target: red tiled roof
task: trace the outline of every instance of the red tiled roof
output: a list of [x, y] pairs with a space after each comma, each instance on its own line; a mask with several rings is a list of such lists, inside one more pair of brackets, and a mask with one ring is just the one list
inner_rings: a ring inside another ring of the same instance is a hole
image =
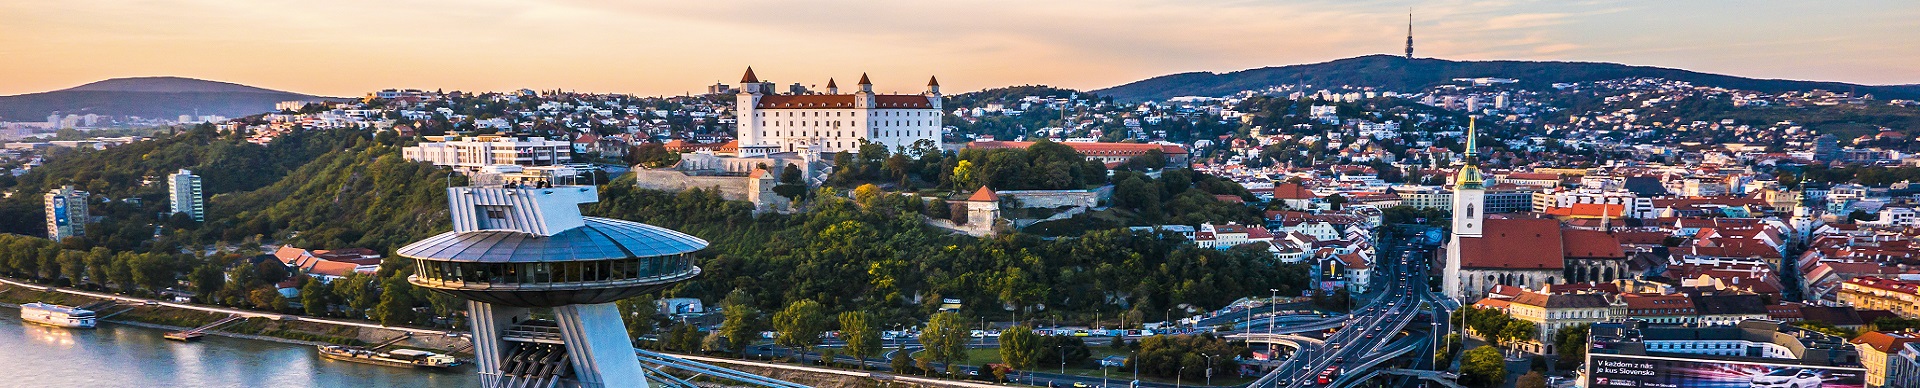
[[308, 273], [340, 277], [344, 277], [350, 275], [359, 266], [351, 263], [337, 262], [320, 260], [314, 262], [311, 267], [307, 270]]
[[[1072, 148], [1077, 152], [1086, 156], [1131, 156], [1144, 155], [1148, 150], [1159, 149], [1165, 155], [1187, 155], [1187, 150], [1181, 146], [1143, 143], [1080, 142], [1058, 142]], [[1023, 149], [1030, 147], [1035, 142], [1005, 141], [976, 141], [967, 144], [967, 148], [990, 149], [1018, 148]]]
[[1559, 180], [1560, 178], [1559, 174], [1545, 173], [1511, 173], [1513, 174], [1508, 174], [1506, 179], [1513, 180]]
[[1631, 231], [1627, 232], [1618, 232], [1614, 233], [1615, 238], [1623, 244], [1633, 244], [1654, 245], [1663, 244], [1665, 240], [1670, 234], [1659, 232], [1637, 231]]
[[[833, 108], [848, 109], [855, 108], [855, 95], [847, 94], [814, 94], [810, 95], [764, 95], [754, 107], [760, 109], [826, 109]], [[874, 95], [875, 108], [888, 109], [931, 109], [932, 105], [929, 97], [917, 95]]]
[[1284, 183], [1273, 188], [1274, 199], [1278, 200], [1293, 199], [1315, 199], [1319, 197], [1299, 184], [1295, 183]]
[[1624, 213], [1625, 206], [1621, 204], [1604, 204], [1576, 203], [1569, 207], [1557, 207], [1547, 209], [1547, 214], [1568, 217], [1621, 218]]
[[1486, 219], [1481, 238], [1459, 238], [1463, 268], [1561, 269], [1565, 266], [1561, 230], [1558, 222], [1550, 219]]
[[1873, 331], [1869, 331], [1861, 334], [1857, 337], [1849, 341], [1854, 344], [1867, 344], [1876, 350], [1883, 353], [1897, 353], [1904, 344], [1912, 342], [1920, 342], [1920, 339], [1906, 334], [1888, 333]]
[[1661, 295], [1648, 295], [1631, 294], [1622, 296], [1629, 310], [1628, 315], [1634, 316], [1696, 315], [1694, 303], [1690, 298], [1683, 294]]
[[986, 186], [983, 186], [970, 196], [966, 201], [979, 202], [987, 202], [998, 201], [999, 198], [997, 194]]
[[1626, 258], [1620, 243], [1614, 236], [1604, 232], [1584, 230], [1563, 230], [1562, 235], [1563, 250], [1565, 257], [1596, 258]]

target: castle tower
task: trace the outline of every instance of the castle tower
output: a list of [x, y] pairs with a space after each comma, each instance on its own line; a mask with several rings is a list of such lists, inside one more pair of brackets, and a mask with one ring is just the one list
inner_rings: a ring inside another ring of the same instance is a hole
[[759, 145], [763, 142], [761, 135], [763, 131], [762, 122], [758, 117], [757, 104], [768, 91], [763, 89], [765, 84], [757, 78], [752, 68], [748, 67], [741, 81], [739, 92], [736, 96], [736, 112], [737, 130], [736, 139], [739, 147], [747, 147]]
[[873, 86], [868, 77], [867, 74], [863, 73], [857, 85], [858, 90], [855, 94], [855, 107], [863, 109], [872, 109], [877, 107], [877, 105], [872, 88]]
[[839, 94], [839, 90], [836, 83], [834, 79], [830, 78], [827, 84], [826, 89], [826, 94], [834, 95]]
[[940, 85], [938, 84], [937, 77], [930, 76], [927, 92], [924, 95], [928, 97], [931, 105], [934, 110], [939, 111], [943, 109], [942, 104], [942, 96], [940, 90]]
[[[672, 230], [628, 221], [582, 216], [577, 205], [598, 201], [595, 186], [547, 185], [501, 185], [497, 176], [477, 175], [473, 185], [447, 188], [454, 230], [401, 247], [396, 253], [413, 260], [417, 271], [407, 280], [415, 285], [468, 300], [474, 356], [483, 387], [527, 386], [596, 388], [649, 386], [615, 302], [697, 276], [702, 271], [693, 264], [693, 252], [706, 248], [707, 241]], [[533, 316], [534, 309], [551, 310], [551, 315]]]
[[1447, 260], [1443, 274], [1443, 290], [1446, 295], [1464, 303], [1461, 274], [1462, 269], [1461, 240], [1469, 238], [1477, 239], [1482, 237], [1484, 226], [1485, 196], [1484, 179], [1477, 167], [1477, 133], [1474, 120], [1471, 116], [1464, 155], [1465, 163], [1454, 179], [1452, 235], [1447, 252]]

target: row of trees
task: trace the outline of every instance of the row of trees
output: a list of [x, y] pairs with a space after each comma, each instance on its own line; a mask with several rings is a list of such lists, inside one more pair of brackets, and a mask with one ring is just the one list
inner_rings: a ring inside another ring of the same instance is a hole
[[[406, 272], [394, 269], [396, 263], [374, 274], [356, 273], [329, 283], [308, 276], [298, 287], [300, 291], [297, 299], [286, 298], [279, 292], [280, 284], [297, 275], [272, 256], [217, 253], [205, 256], [149, 252], [113, 251], [101, 246], [85, 250], [65, 249], [49, 240], [10, 234], [0, 234], [0, 275], [39, 280], [52, 285], [111, 291], [143, 296], [192, 295], [202, 303], [308, 315], [372, 319], [388, 324], [425, 324], [452, 325], [458, 322], [432, 321], [436, 317], [450, 316], [462, 306], [452, 297], [428, 292], [405, 283]], [[435, 314], [425, 315], [415, 313], [418, 307], [429, 307]]]
[[826, 181], [829, 186], [852, 187], [867, 183], [889, 185], [901, 190], [928, 188], [949, 191], [967, 191], [986, 186], [999, 190], [1028, 190], [1082, 189], [1107, 184], [1107, 169], [1102, 162], [1088, 160], [1069, 146], [1042, 139], [1025, 149], [965, 149], [956, 153], [942, 151], [928, 142], [922, 142], [912, 147], [892, 150], [881, 144], [865, 144], [856, 152], [834, 153], [835, 169]]
[[1502, 311], [1469, 306], [1461, 311], [1462, 318], [1465, 322], [1465, 327], [1496, 346], [1504, 348], [1515, 343], [1537, 339], [1538, 326], [1532, 322], [1517, 319]]

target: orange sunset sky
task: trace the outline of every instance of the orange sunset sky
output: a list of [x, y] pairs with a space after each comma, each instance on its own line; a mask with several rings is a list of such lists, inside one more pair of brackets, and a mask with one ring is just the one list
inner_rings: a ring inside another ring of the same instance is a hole
[[1279, 1], [691, 1], [479, 0], [297, 1], [257, 0], [41, 1], [0, 0], [0, 96], [54, 90], [114, 77], [170, 75], [225, 81], [310, 94], [353, 97], [386, 87], [465, 90], [561, 89], [655, 95], [695, 92], [716, 81], [733, 82], [749, 64], [764, 78], [783, 83], [824, 84], [829, 76], [849, 81], [868, 71], [881, 91], [918, 91], [928, 75], [938, 75], [949, 93], [1021, 83], [1095, 89], [1176, 72], [1239, 70], [1402, 51], [1408, 8], [1414, 9], [1417, 56], [1464, 60], [1506, 59], [1599, 61], [1668, 67], [1752, 77], [1827, 80], [1874, 84], [1920, 84], [1920, 2], [1906, 1]]

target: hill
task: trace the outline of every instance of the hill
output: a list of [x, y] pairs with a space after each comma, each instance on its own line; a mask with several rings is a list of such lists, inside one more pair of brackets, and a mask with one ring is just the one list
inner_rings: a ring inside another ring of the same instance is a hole
[[1279, 85], [1299, 83], [1320, 87], [1344, 85], [1377, 87], [1397, 91], [1414, 91], [1446, 83], [1455, 78], [1494, 77], [1520, 79], [1519, 87], [1534, 89], [1550, 87], [1554, 83], [1584, 82], [1635, 77], [1656, 77], [1690, 82], [1696, 85], [1722, 87], [1774, 93], [1787, 91], [1821, 89], [1875, 94], [1879, 98], [1920, 98], [1920, 85], [1864, 85], [1835, 82], [1759, 79], [1704, 73], [1678, 69], [1592, 62], [1523, 61], [1457, 61], [1423, 58], [1409, 60], [1391, 55], [1370, 55], [1321, 63], [1259, 68], [1226, 73], [1195, 72], [1166, 75], [1093, 91], [1097, 94], [1127, 101], [1155, 100], [1181, 96], [1222, 96], [1245, 90], [1254, 90]]
[[272, 111], [274, 104], [282, 101], [323, 99], [323, 97], [260, 88], [231, 83], [176, 77], [138, 77], [109, 79], [62, 90], [0, 97], [0, 121], [41, 121], [54, 112], [65, 114], [96, 114], [112, 116], [137, 116], [149, 118], [168, 118], [186, 114], [217, 115], [239, 117]]

